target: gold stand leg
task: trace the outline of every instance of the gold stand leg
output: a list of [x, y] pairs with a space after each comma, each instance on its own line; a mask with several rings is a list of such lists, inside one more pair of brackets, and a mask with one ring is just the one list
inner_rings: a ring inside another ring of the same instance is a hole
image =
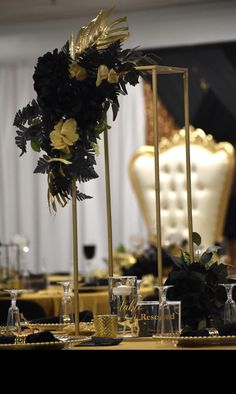
[[188, 219], [189, 242], [189, 247], [190, 259], [192, 263], [194, 260], [193, 237], [192, 235], [193, 231], [192, 210], [192, 204], [191, 181], [191, 173], [190, 150], [190, 145], [189, 122], [189, 107], [188, 84], [188, 71], [185, 71], [183, 75], [184, 85], [184, 106], [185, 128], [185, 133], [186, 155], [186, 167], [187, 189], [187, 197]]
[[107, 219], [107, 227], [108, 249], [108, 257], [109, 277], [113, 276], [113, 255], [112, 234], [112, 226], [111, 205], [110, 184], [109, 159], [108, 140], [108, 134], [107, 130], [108, 129], [104, 130], [104, 149], [105, 169], [106, 191]]
[[77, 219], [77, 209], [76, 188], [76, 178], [74, 178], [72, 182], [72, 208], [73, 230], [73, 261], [74, 273], [73, 277], [74, 283], [74, 301], [75, 323], [75, 335], [78, 336], [79, 334], [79, 301], [78, 280], [78, 240]]
[[162, 256], [162, 252], [161, 229], [161, 218], [160, 195], [160, 186], [159, 163], [159, 134], [158, 130], [157, 111], [157, 74], [156, 69], [152, 69], [152, 78], [153, 100], [153, 118], [154, 134], [155, 170], [155, 185], [156, 207], [156, 225], [157, 247], [157, 257], [158, 279], [158, 285], [161, 286], [163, 285], [163, 275]]

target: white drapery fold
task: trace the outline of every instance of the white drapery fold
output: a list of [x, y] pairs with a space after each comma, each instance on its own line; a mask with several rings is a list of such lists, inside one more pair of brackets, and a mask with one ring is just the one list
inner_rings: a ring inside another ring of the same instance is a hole
[[[0, 66], [0, 116], [1, 122], [0, 135], [1, 139], [0, 150], [0, 242], [9, 243], [14, 234], [21, 234], [28, 237], [30, 241], [30, 252], [28, 258], [28, 269], [36, 272], [45, 269], [49, 272], [60, 271], [69, 271], [72, 267], [72, 229], [71, 206], [70, 202], [65, 208], [59, 208], [58, 213], [54, 216], [49, 213], [47, 202], [47, 177], [42, 174], [33, 174], [39, 155], [28, 146], [27, 153], [19, 159], [20, 151], [15, 144], [16, 129], [13, 125], [14, 116], [18, 109], [22, 108], [35, 96], [32, 79], [33, 69], [30, 65], [19, 64], [10, 66]], [[111, 185], [112, 207], [113, 247], [121, 243], [128, 247], [131, 235], [146, 233], [130, 183], [128, 175], [128, 162], [133, 152], [145, 142], [145, 124], [144, 103], [142, 82], [135, 87], [129, 87], [128, 96], [120, 97], [120, 110], [114, 123], [109, 115], [108, 123], [112, 126], [109, 132], [109, 144]], [[92, 199], [78, 203], [78, 220], [79, 270], [83, 270], [84, 264], [82, 249], [83, 244], [93, 243], [97, 245], [95, 265], [102, 267], [103, 258], [107, 256], [107, 242], [106, 209], [103, 140], [100, 140], [100, 154], [97, 159], [97, 164], [96, 168], [99, 178], [84, 184], [78, 184], [79, 190], [92, 195]]]

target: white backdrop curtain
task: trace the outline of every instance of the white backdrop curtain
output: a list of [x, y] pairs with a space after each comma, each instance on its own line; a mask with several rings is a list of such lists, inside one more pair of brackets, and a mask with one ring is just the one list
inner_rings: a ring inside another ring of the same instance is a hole
[[[50, 215], [47, 205], [47, 176], [42, 174], [32, 174], [39, 156], [28, 146], [28, 153], [19, 158], [20, 151], [15, 144], [16, 128], [12, 125], [16, 111], [24, 106], [35, 96], [32, 78], [33, 66], [25, 64], [0, 66], [0, 117], [1, 121], [0, 136], [0, 242], [8, 244], [15, 234], [20, 234], [28, 237], [30, 241], [30, 251], [28, 255], [28, 268], [35, 273], [44, 270], [48, 272], [72, 270], [72, 232], [71, 203], [64, 208], [60, 208], [55, 216]], [[130, 87], [128, 96], [120, 96], [120, 110], [115, 123], [109, 117], [109, 123], [112, 127], [109, 132], [110, 167], [111, 183], [113, 236], [113, 244], [114, 248], [121, 243], [128, 247], [131, 235], [146, 235], [145, 228], [131, 187], [128, 175], [128, 162], [133, 152], [145, 142], [145, 119], [142, 82], [135, 87]], [[104, 267], [103, 258], [107, 256], [107, 236], [103, 141], [99, 144], [101, 153], [97, 160], [97, 171], [100, 178], [78, 186], [80, 190], [92, 195], [93, 199], [78, 203], [78, 222], [79, 270], [83, 271], [84, 265], [82, 250], [82, 244], [94, 243], [97, 247], [94, 266]]]

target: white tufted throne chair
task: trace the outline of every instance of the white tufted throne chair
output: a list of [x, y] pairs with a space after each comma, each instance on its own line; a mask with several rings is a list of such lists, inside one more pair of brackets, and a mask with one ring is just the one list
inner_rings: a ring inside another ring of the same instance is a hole
[[[190, 134], [192, 202], [193, 231], [200, 233], [202, 240], [202, 247], [207, 247], [221, 241], [223, 232], [226, 212], [233, 179], [234, 167], [234, 148], [229, 142], [216, 143], [211, 135], [207, 135], [200, 129], [191, 129]], [[163, 138], [160, 142], [160, 152], [159, 156], [160, 170], [160, 187], [162, 239], [163, 246], [168, 245], [172, 239], [188, 239], [188, 232], [187, 209], [185, 150], [185, 131], [182, 129], [169, 140]], [[147, 227], [149, 241], [152, 242], [156, 238], [155, 193], [154, 154], [154, 146], [143, 146], [132, 156], [129, 167], [129, 171], [131, 182]]]

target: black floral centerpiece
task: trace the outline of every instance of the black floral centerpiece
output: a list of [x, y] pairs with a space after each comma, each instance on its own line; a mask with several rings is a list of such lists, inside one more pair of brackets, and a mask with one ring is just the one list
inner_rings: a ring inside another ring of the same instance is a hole
[[[126, 17], [118, 19], [109, 24], [108, 19], [112, 10], [102, 11], [86, 27], [82, 27], [74, 41], [73, 34], [61, 50], [56, 49], [39, 58], [33, 76], [35, 90], [38, 97], [16, 114], [14, 124], [17, 128], [16, 144], [21, 150], [21, 155], [26, 153], [27, 142], [30, 141], [32, 149], [38, 152], [43, 152], [34, 171], [36, 173], [46, 173], [48, 177], [48, 202], [50, 209], [57, 210], [56, 204], [66, 205], [71, 196], [71, 190], [72, 178], [80, 182], [85, 182], [98, 177], [94, 167], [96, 163], [95, 154], [98, 149], [98, 141], [102, 132], [108, 128], [106, 117], [107, 112], [110, 106], [113, 112], [113, 121], [116, 117], [119, 109], [118, 95], [127, 95], [126, 84], [135, 86], [138, 82], [139, 77], [142, 73], [135, 69], [135, 65], [149, 63], [151, 58], [134, 50], [122, 49], [121, 44], [128, 36], [128, 27], [119, 27], [120, 23], [126, 22]], [[77, 200], [83, 200], [91, 197], [77, 190]]]
[[[47, 174], [48, 182], [48, 205], [51, 212], [57, 212], [57, 204], [64, 207], [72, 198], [73, 239], [74, 283], [74, 293], [78, 294], [78, 252], [77, 229], [77, 214], [76, 201], [91, 198], [77, 189], [77, 183], [85, 182], [98, 177], [95, 168], [96, 162], [95, 155], [98, 150], [98, 141], [104, 131], [105, 168], [106, 172], [106, 189], [109, 190], [107, 156], [107, 130], [110, 128], [107, 123], [107, 111], [111, 107], [115, 121], [119, 108], [118, 98], [120, 94], [127, 95], [127, 84], [135, 86], [143, 73], [135, 66], [156, 63], [155, 59], [136, 51], [136, 49], [122, 49], [122, 42], [127, 39], [129, 34], [127, 26], [120, 28], [120, 24], [126, 21], [126, 17], [118, 19], [109, 24], [108, 20], [113, 10], [102, 11], [86, 26], [81, 28], [75, 40], [72, 34], [61, 50], [56, 49], [39, 58], [33, 76], [34, 86], [37, 96], [34, 100], [16, 114], [14, 124], [17, 128], [16, 144], [21, 150], [21, 155], [27, 152], [27, 142], [30, 142], [32, 150], [42, 153], [34, 172]], [[75, 334], [79, 333], [79, 299], [75, 296]], [[108, 211], [109, 204], [107, 201], [108, 227], [110, 232], [111, 215]], [[109, 234], [109, 254], [111, 255], [111, 238]], [[109, 192], [105, 192], [109, 201]]]
[[[226, 299], [225, 290], [219, 284], [228, 283], [227, 276], [227, 266], [223, 263], [219, 262], [219, 258], [218, 254], [219, 246], [214, 246], [207, 249], [201, 254], [195, 253], [195, 257], [193, 262], [190, 261], [190, 257], [188, 252], [182, 251], [180, 256], [171, 256], [173, 263], [173, 267], [164, 285], [174, 285], [168, 291], [168, 300], [181, 300], [181, 316], [183, 328], [196, 330], [206, 327], [216, 326], [223, 323], [223, 317], [224, 303]], [[193, 233], [193, 241], [198, 247], [201, 243], [201, 238], [198, 233]]]

